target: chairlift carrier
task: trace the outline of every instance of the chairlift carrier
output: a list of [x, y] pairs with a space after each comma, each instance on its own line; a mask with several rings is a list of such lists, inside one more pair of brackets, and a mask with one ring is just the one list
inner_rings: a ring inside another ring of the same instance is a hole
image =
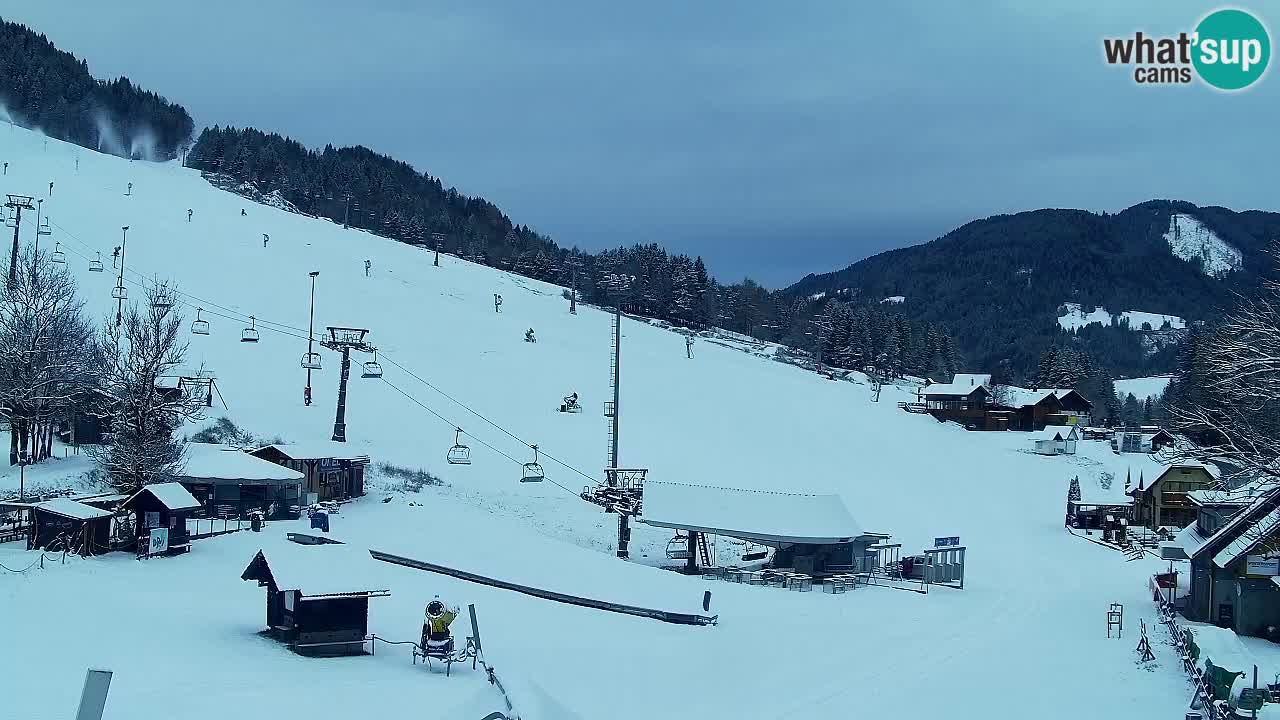
[[210, 327], [209, 323], [201, 318], [202, 308], [197, 308], [197, 319], [192, 323], [191, 332], [197, 335], [209, 335]]
[[314, 352], [304, 353], [301, 359], [301, 367], [305, 369], [314, 370], [322, 369], [321, 364], [321, 354]]
[[460, 427], [456, 428], [455, 443], [449, 450], [447, 454], [447, 463], [457, 465], [467, 465], [471, 464], [470, 451], [469, 447], [460, 443], [460, 437], [462, 430]]
[[120, 300], [127, 299], [127, 289], [122, 285], [118, 285], [113, 288], [111, 294], [112, 298]]
[[243, 329], [242, 332], [241, 342], [256, 343], [259, 341], [259, 333], [256, 329], [256, 319], [254, 316], [250, 316], [251, 326]]
[[91, 272], [103, 272], [103, 265], [100, 258], [100, 252], [97, 253], [98, 259], [89, 261], [89, 266], [88, 270]]
[[542, 467], [538, 462], [538, 446], [535, 444], [530, 447], [534, 450], [535, 456], [533, 462], [523, 464], [523, 472], [520, 482], [524, 483], [531, 482], [542, 482], [545, 478], [545, 473]]
[[60, 250], [60, 242], [55, 244], [55, 250], [51, 255], [51, 262], [61, 264], [65, 264], [66, 260], [65, 253]]
[[374, 351], [373, 360], [363, 363], [362, 378], [380, 378], [384, 375], [382, 369], [377, 360], [377, 351], [375, 347]]

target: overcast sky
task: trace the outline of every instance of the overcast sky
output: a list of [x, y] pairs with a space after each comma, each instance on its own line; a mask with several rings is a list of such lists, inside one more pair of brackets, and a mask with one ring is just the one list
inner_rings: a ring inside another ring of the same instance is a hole
[[1276, 209], [1278, 77], [1274, 71], [1246, 93], [1221, 94], [1202, 86], [1138, 87], [1127, 70], [1103, 65], [1101, 37], [1189, 30], [1212, 5], [1182, 1], [905, 2], [883, 7], [847, 0], [781, 2], [653, 0], [647, 2], [448, 0], [266, 0], [85, 2], [81, 0], [0, 1], [0, 14], [44, 32], [60, 47], [86, 59], [96, 77], [123, 75], [186, 106], [198, 124], [249, 125], [286, 134], [309, 145], [365, 144], [494, 202], [511, 217], [568, 245], [591, 249], [655, 241], [675, 252], [704, 255], [716, 277], [729, 282], [748, 274], [771, 287], [784, 286], [810, 272], [828, 271], [888, 248], [924, 242], [976, 217], [1043, 207], [1117, 210], [1153, 197], [1245, 208]]

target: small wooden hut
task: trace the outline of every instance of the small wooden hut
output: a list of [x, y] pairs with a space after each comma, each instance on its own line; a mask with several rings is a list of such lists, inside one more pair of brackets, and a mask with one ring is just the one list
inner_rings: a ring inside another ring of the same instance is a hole
[[112, 512], [66, 498], [56, 498], [31, 505], [33, 521], [28, 549], [68, 550], [85, 556], [108, 552], [110, 548]]
[[167, 529], [167, 544], [159, 554], [171, 555], [190, 551], [190, 541], [187, 520], [193, 510], [200, 508], [200, 504], [182, 484], [175, 482], [167, 482], [144, 486], [125, 501], [122, 506], [134, 513], [134, 526], [137, 531], [140, 552], [146, 547], [152, 530]]

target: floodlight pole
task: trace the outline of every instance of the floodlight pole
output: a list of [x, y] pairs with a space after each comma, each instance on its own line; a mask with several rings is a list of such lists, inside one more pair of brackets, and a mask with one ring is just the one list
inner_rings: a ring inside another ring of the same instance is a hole
[[[120, 266], [117, 287], [123, 288], [123, 276], [125, 265], [125, 256], [127, 241], [127, 232], [130, 226], [122, 226], [122, 242], [120, 256]], [[123, 298], [119, 297], [118, 302], [116, 324], [118, 328], [122, 322], [122, 312]]]
[[[309, 273], [311, 281], [310, 316], [308, 338], [308, 356], [313, 356], [314, 316], [314, 308], [315, 280], [320, 271], [313, 271]], [[312, 370], [309, 366], [307, 370], [306, 391], [307, 405], [310, 405], [311, 391]]]
[[[613, 379], [613, 412], [612, 421], [613, 429], [610, 446], [610, 467], [614, 469], [619, 467], [620, 390], [620, 342], [621, 314], [620, 305], [615, 308], [614, 328]], [[630, 516], [629, 512], [618, 512], [618, 530], [617, 557], [626, 560], [629, 556]], [[611, 484], [618, 482], [618, 474], [611, 471], [609, 480]]]
[[8, 286], [11, 290], [17, 286], [17, 267], [19, 247], [19, 239], [22, 209], [30, 210], [36, 208], [31, 204], [32, 198], [28, 196], [8, 194], [5, 206], [15, 211], [11, 262], [9, 268]]

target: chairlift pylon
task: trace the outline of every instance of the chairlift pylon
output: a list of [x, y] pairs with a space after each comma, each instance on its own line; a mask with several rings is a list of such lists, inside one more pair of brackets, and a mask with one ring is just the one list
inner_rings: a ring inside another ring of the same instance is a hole
[[545, 473], [542, 467], [538, 462], [538, 447], [536, 444], [530, 446], [533, 450], [535, 454], [533, 462], [523, 464], [523, 472], [520, 482], [542, 482], [545, 478]]
[[197, 319], [192, 323], [191, 330], [192, 333], [198, 335], [210, 335], [210, 327], [209, 323], [201, 318], [202, 308], [197, 308]]
[[320, 353], [310, 352], [303, 355], [301, 361], [301, 367], [305, 369], [314, 370], [322, 369], [321, 362], [321, 358]]
[[251, 326], [243, 329], [242, 332], [241, 342], [256, 343], [259, 341], [259, 333], [256, 329], [256, 320], [254, 316], [250, 316]]
[[127, 289], [123, 285], [119, 284], [113, 288], [111, 294], [113, 299], [123, 300], [127, 298]]
[[55, 250], [51, 255], [51, 262], [61, 264], [65, 264], [66, 260], [65, 257], [65, 253], [60, 250], [60, 243], [55, 243]]
[[457, 465], [471, 465], [470, 450], [468, 446], [461, 444], [460, 437], [462, 430], [460, 427], [456, 428], [455, 441], [454, 445], [450, 448], [447, 454], [447, 463]]
[[100, 257], [100, 252], [97, 252], [98, 259], [89, 261], [89, 268], [88, 268], [90, 272], [103, 272], [103, 266]]
[[372, 360], [363, 364], [362, 378], [381, 378], [383, 374], [382, 368], [377, 361], [377, 351], [375, 347]]

